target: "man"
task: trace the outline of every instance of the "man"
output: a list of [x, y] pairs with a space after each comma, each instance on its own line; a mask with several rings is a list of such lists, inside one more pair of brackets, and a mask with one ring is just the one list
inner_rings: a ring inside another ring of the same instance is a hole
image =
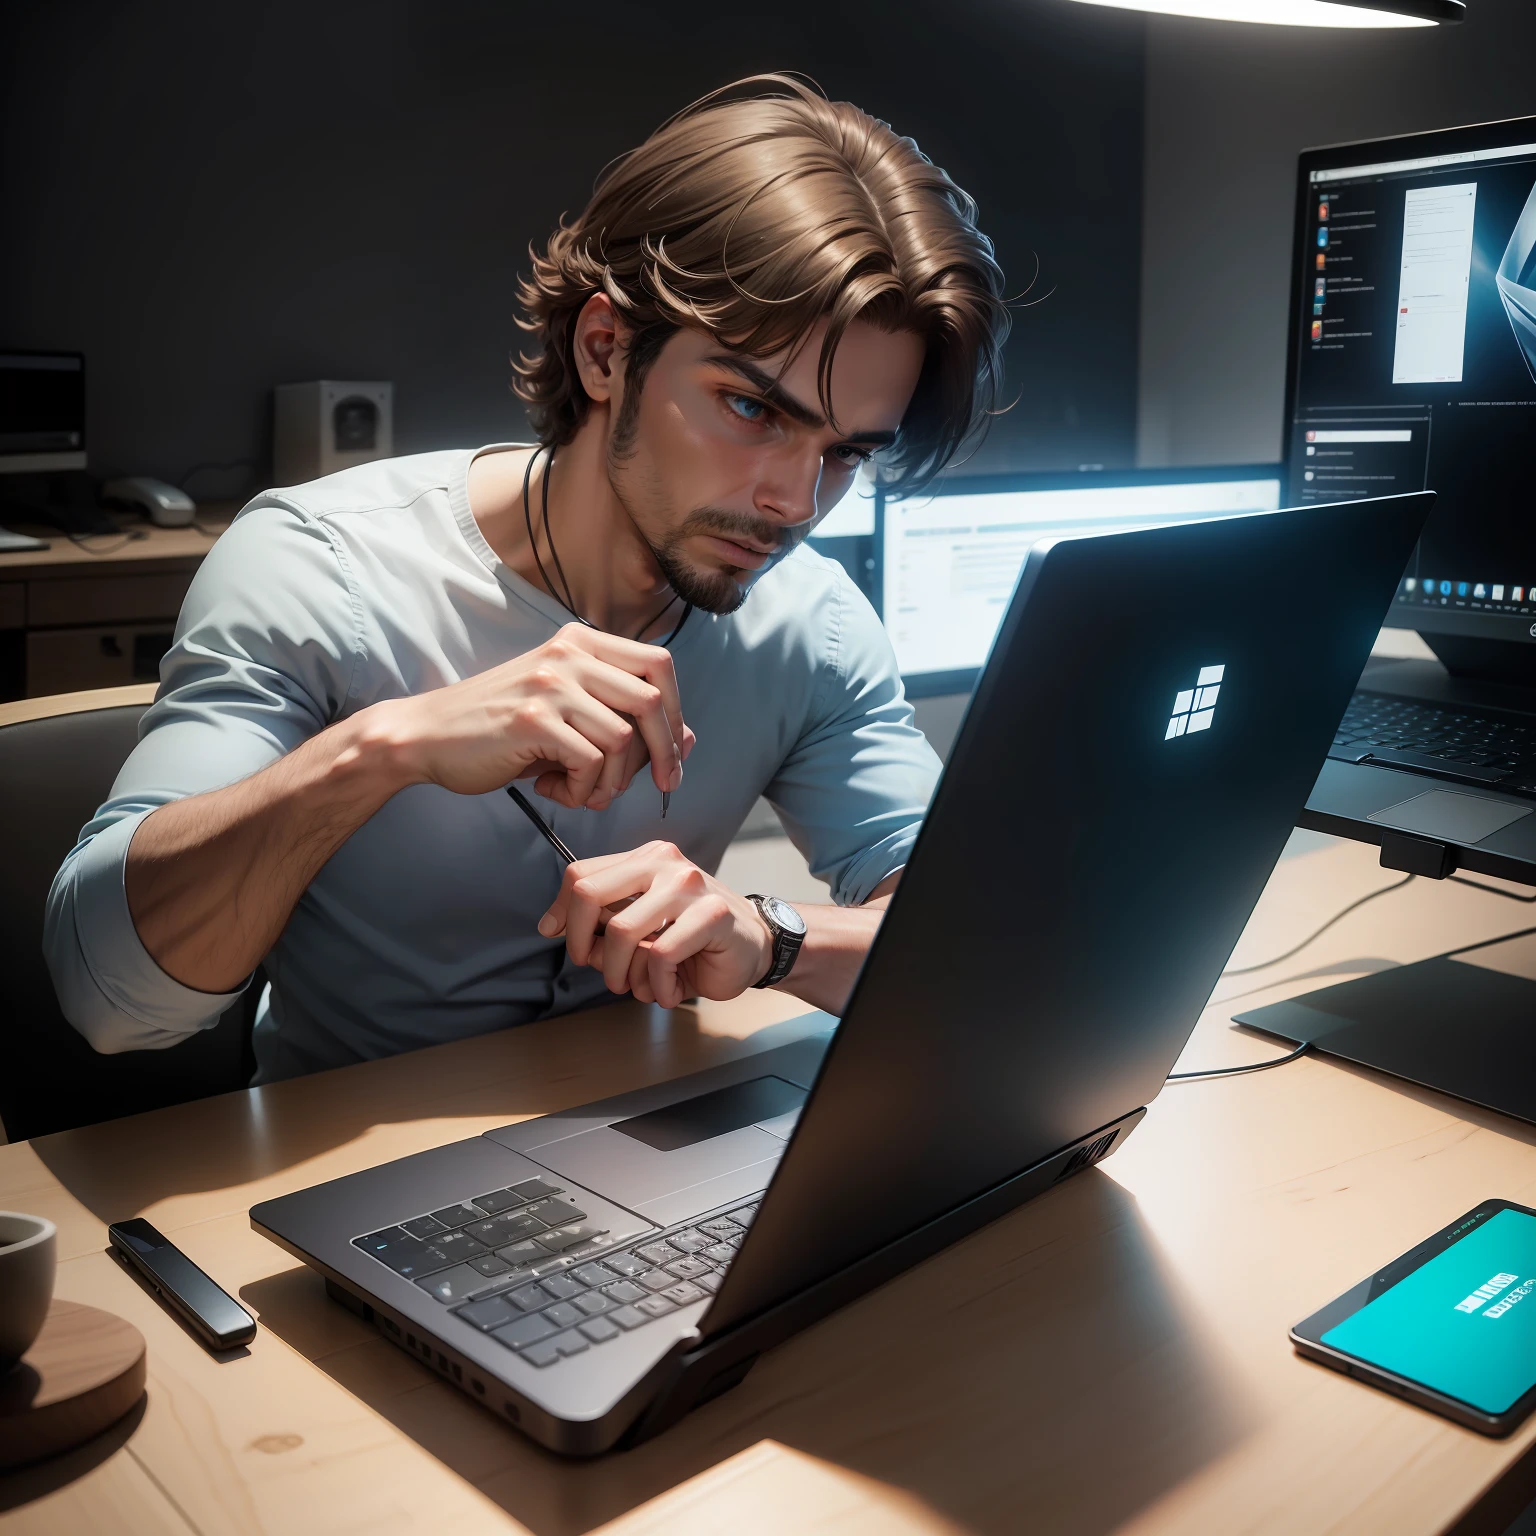
[[[255, 1025], [259, 1082], [556, 1015], [624, 992], [671, 1007], [689, 995], [728, 998], [767, 979], [833, 1012], [843, 1006], [918, 829], [938, 768], [904, 701], [891, 650], [872, 611], [840, 569], [798, 545], [873, 453], [893, 485], [920, 486], [948, 462], [994, 403], [1006, 317], [999, 272], [966, 195], [886, 126], [783, 77], [767, 76], [699, 102], [610, 169], [582, 215], [557, 231], [520, 293], [534, 349], [515, 369], [540, 445], [435, 453], [374, 464], [256, 498], [214, 547], [191, 587], [137, 749], [54, 881], [46, 949], [64, 1011], [100, 1051], [166, 1047], [213, 1023], [263, 963], [270, 985]], [[759, 793], [769, 797], [837, 904], [792, 914], [735, 895], [711, 873]], [[567, 869], [503, 789], [531, 779], [535, 804], [579, 857]]]

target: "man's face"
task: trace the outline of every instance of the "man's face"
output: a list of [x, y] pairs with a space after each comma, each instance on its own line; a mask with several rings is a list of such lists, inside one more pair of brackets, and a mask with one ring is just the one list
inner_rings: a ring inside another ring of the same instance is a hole
[[785, 367], [785, 355], [759, 359], [732, 352], [703, 331], [685, 329], [668, 340], [645, 377], [638, 399], [620, 403], [608, 449], [608, 472], [614, 491], [675, 592], [703, 610], [726, 614], [739, 606], [756, 576], [797, 544], [845, 493], [862, 462], [893, 438], [916, 387], [923, 359], [922, 341], [910, 332], [885, 332], [860, 321], [849, 325], [835, 355], [830, 391], [833, 420], [826, 420], [819, 400], [816, 373], [826, 324], [821, 322]]

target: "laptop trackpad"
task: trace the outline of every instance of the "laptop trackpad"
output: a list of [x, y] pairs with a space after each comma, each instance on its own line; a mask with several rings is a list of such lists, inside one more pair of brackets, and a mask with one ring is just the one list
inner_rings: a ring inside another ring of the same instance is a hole
[[[603, 1127], [518, 1150], [558, 1175], [662, 1222], [681, 1219], [692, 1211], [747, 1196], [764, 1187], [785, 1145], [787, 1130], [775, 1123], [793, 1113], [805, 1099], [805, 1090], [778, 1078], [765, 1076]], [[762, 1128], [761, 1122], [773, 1122], [779, 1136]]]
[[1532, 812], [1528, 809], [1487, 798], [1442, 790], [1433, 790], [1373, 813], [1367, 819], [1372, 822], [1408, 832], [1462, 844], [1475, 844]]

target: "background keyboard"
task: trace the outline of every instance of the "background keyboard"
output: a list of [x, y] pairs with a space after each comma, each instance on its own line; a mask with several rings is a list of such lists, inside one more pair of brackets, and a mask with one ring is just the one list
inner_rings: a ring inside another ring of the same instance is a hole
[[1460, 783], [1491, 787], [1514, 794], [1536, 797], [1536, 726], [1505, 717], [1445, 708], [1388, 695], [1363, 691], [1354, 694], [1328, 754], [1331, 759], [1356, 763], [1372, 763]]
[[558, 1185], [533, 1179], [448, 1206], [353, 1240], [353, 1244], [451, 1309], [454, 1314], [540, 1368], [598, 1345], [716, 1292], [758, 1208], [754, 1201], [680, 1229], [625, 1246], [591, 1220]]

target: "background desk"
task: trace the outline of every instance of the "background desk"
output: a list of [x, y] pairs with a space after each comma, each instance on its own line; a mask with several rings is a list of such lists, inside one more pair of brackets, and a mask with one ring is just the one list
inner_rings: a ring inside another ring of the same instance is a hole
[[[73, 1462], [0, 1479], [0, 1533], [410, 1531], [580, 1533], [981, 1532], [1277, 1533], [1498, 1531], [1530, 1496], [1536, 1421], [1505, 1442], [1487, 1440], [1295, 1357], [1284, 1335], [1293, 1321], [1485, 1196], [1536, 1199], [1536, 1129], [1358, 1071], [1311, 1059], [1248, 1077], [1170, 1085], [1122, 1152], [770, 1352], [742, 1385], [641, 1449], [592, 1463], [562, 1463], [535, 1448], [330, 1301], [317, 1278], [248, 1228], [253, 1202], [483, 1129], [690, 1071], [776, 1041], [799, 1005], [770, 993], [674, 1016], [627, 1005], [0, 1149], [0, 1206], [44, 1213], [60, 1223], [59, 1294], [130, 1318], [150, 1341], [150, 1390], [143, 1418]], [[1184, 1068], [1260, 1059], [1276, 1048], [1225, 1026], [1233, 1008], [1525, 926], [1529, 909], [1461, 887], [1418, 882], [1354, 913], [1294, 961], [1221, 984], [1186, 1053]], [[106, 1220], [144, 1213], [261, 1317], [250, 1353], [215, 1362], [103, 1253]], [[1350, 900], [1389, 881], [1364, 847], [1301, 837], [1277, 871], [1232, 963], [1240, 966], [1286, 950]]]
[[145, 538], [132, 540], [106, 535], [77, 544], [53, 529], [10, 521], [6, 526], [51, 540], [49, 550], [0, 553], [0, 700], [158, 680], [157, 667], [195, 570], [236, 508], [223, 503], [198, 509], [203, 528], [164, 529], [128, 519], [124, 528], [144, 530]]

